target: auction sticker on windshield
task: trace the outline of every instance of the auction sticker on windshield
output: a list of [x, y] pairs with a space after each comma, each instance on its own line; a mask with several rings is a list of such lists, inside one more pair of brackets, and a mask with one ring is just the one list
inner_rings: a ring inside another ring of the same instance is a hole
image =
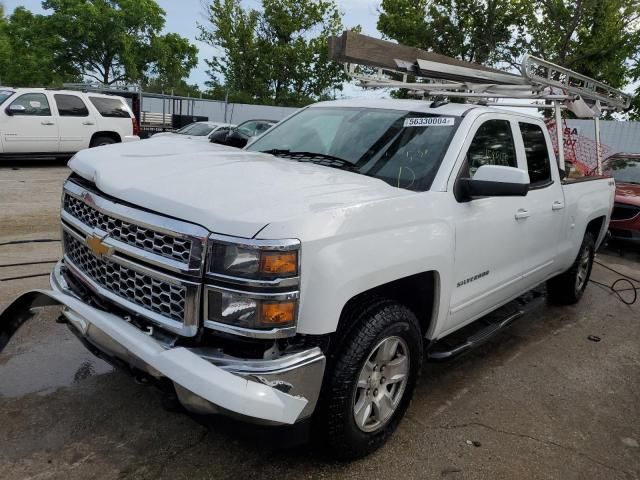
[[441, 126], [454, 126], [455, 122], [455, 119], [451, 117], [423, 117], [421, 118], [409, 118], [405, 119], [404, 123], [404, 127], [418, 127]]

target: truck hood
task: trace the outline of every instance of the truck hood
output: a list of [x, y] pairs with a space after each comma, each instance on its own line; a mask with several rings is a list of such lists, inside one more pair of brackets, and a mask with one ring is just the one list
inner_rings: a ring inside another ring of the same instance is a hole
[[252, 238], [269, 223], [285, 221], [327, 210], [343, 208], [403, 195], [412, 195], [412, 192], [395, 188], [380, 180], [346, 171], [271, 156], [203, 142], [183, 141], [162, 137], [154, 140], [106, 146], [78, 152], [69, 163], [69, 167], [80, 176], [94, 183], [99, 190], [120, 200], [160, 213], [201, 225], [213, 232], [246, 238]]

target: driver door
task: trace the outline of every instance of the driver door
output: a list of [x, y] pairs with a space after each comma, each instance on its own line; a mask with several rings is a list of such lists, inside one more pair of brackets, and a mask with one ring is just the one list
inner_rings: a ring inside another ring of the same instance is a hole
[[53, 116], [48, 97], [43, 93], [37, 92], [22, 94], [9, 104], [2, 118], [1, 130], [5, 153], [57, 153], [59, 145], [59, 135], [57, 118]]
[[[454, 275], [448, 325], [445, 334], [484, 315], [518, 294], [521, 288], [520, 281], [525, 251], [526, 222], [518, 216], [526, 208], [526, 197], [484, 197], [466, 201], [456, 201], [453, 217], [455, 228], [455, 248]], [[470, 132], [458, 163], [459, 167], [451, 184], [453, 191], [459, 178], [472, 178], [478, 168], [483, 165], [498, 165], [522, 168], [517, 153], [515, 141], [515, 126], [508, 117], [496, 113], [480, 117]]]

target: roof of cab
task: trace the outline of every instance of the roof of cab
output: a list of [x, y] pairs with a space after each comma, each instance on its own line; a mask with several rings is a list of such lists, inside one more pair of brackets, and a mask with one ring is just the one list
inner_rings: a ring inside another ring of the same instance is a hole
[[[331, 107], [364, 108], [372, 108], [408, 111], [441, 115], [462, 116], [472, 110], [478, 114], [493, 112], [499, 112], [503, 113], [506, 111], [500, 108], [473, 104], [447, 103], [431, 109], [432, 101], [428, 100], [383, 99], [369, 98], [356, 98], [354, 99], [349, 99], [321, 102], [311, 105], [312, 108]], [[539, 119], [536, 117], [523, 111], [508, 111], [513, 114], [534, 119]]]

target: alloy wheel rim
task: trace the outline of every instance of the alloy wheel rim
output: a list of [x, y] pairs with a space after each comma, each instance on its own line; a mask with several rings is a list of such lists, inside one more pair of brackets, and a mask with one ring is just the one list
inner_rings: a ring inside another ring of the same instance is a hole
[[360, 430], [369, 433], [379, 430], [386, 425], [396, 411], [405, 391], [409, 376], [410, 364], [409, 349], [404, 339], [396, 336], [384, 338], [372, 349], [359, 374], [353, 400], [353, 413], [355, 422]]
[[589, 270], [589, 266], [591, 255], [590, 249], [586, 248], [582, 254], [579, 261], [576, 280], [576, 291], [580, 292], [585, 285], [588, 275]]

